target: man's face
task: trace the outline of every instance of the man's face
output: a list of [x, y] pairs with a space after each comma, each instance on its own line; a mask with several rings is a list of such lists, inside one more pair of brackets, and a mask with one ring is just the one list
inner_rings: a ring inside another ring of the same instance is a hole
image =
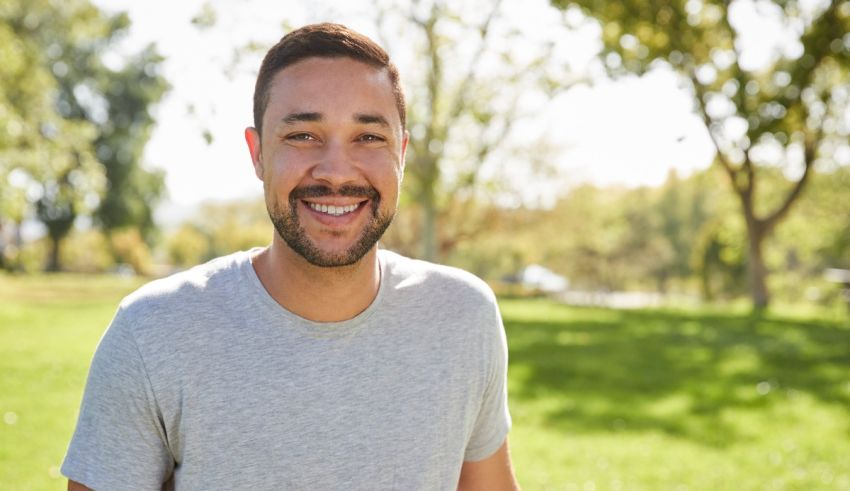
[[314, 265], [328, 267], [349, 265], [357, 262], [372, 249], [390, 223], [397, 208], [407, 137], [401, 125], [387, 72], [349, 58], [307, 58], [276, 73], [270, 87], [269, 102], [263, 117], [263, 134], [258, 136], [252, 128], [245, 131], [257, 176], [263, 181], [268, 212], [280, 238], [293, 250]]

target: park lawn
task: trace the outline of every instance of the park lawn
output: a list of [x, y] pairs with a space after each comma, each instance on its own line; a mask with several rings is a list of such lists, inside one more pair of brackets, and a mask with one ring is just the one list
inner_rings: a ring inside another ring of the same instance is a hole
[[[591, 490], [850, 489], [850, 324], [843, 321], [808, 320], [699, 312], [627, 311], [570, 308], [544, 300], [501, 300], [510, 347], [510, 401], [514, 424], [510, 442], [518, 476], [524, 489]], [[139, 280], [105, 276], [0, 277], [0, 489], [64, 489], [57, 471], [73, 428], [90, 357], [120, 298], [140, 284]]]
[[689, 312], [576, 309], [547, 301], [501, 300], [511, 352], [509, 387], [514, 425], [510, 440], [518, 476], [525, 489], [624, 490], [850, 490], [850, 320], [824, 321]]
[[120, 298], [140, 285], [139, 279], [104, 276], [53, 275], [26, 277], [0, 276], [0, 403], [0, 490], [19, 490], [64, 489], [65, 483], [59, 473], [59, 467], [74, 426], [89, 363], [99, 338], [114, 313]]

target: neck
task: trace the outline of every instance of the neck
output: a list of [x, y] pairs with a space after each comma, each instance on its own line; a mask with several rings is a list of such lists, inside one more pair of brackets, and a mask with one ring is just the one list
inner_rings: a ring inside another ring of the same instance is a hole
[[317, 322], [335, 322], [351, 319], [366, 309], [372, 302], [377, 294], [380, 283], [380, 269], [377, 256], [377, 246], [371, 250], [356, 263], [348, 266], [328, 268], [312, 265], [276, 236], [272, 244], [252, 259], [252, 264], [260, 280], [268, 292], [282, 307], [299, 316]]

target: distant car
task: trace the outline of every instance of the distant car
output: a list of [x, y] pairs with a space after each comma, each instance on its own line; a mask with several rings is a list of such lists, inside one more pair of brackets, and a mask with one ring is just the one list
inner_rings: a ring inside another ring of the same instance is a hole
[[518, 281], [527, 288], [534, 289], [547, 293], [556, 293], [565, 291], [569, 286], [569, 280], [562, 276], [540, 265], [532, 264], [522, 269], [518, 275]]

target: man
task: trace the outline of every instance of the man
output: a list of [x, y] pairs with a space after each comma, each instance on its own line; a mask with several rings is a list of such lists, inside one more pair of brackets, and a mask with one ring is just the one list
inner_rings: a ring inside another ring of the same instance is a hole
[[257, 177], [263, 182], [268, 213], [277, 232], [270, 247], [237, 253], [147, 285], [125, 299], [99, 345], [93, 361], [77, 427], [62, 469], [72, 489], [516, 489], [505, 438], [510, 425], [505, 393], [506, 353], [504, 333], [494, 296], [484, 283], [463, 271], [408, 259], [375, 246], [396, 211], [407, 143], [404, 102], [396, 68], [375, 42], [338, 24], [321, 24], [303, 27], [285, 36], [265, 57], [258, 76], [254, 100], [254, 126], [244, 132]]

